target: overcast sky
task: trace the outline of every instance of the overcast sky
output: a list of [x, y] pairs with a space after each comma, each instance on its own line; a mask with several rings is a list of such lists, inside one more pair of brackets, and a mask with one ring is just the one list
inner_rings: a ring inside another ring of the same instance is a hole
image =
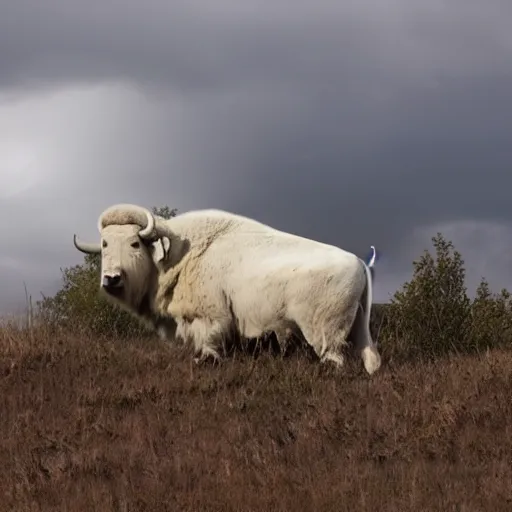
[[96, 221], [103, 208], [122, 201], [149, 206], [167, 205], [180, 209], [221, 208], [252, 216], [276, 227], [336, 245], [365, 256], [371, 243], [381, 251], [375, 283], [376, 300], [385, 301], [411, 275], [412, 263], [439, 230], [452, 240], [467, 262], [470, 289], [485, 275], [495, 290], [512, 285], [512, 40], [510, 0], [369, 0], [365, 2], [322, 0], [171, 0], [124, 1], [15, 0], [0, 3], [0, 311], [7, 312], [24, 304], [23, 280], [36, 300], [58, 289], [62, 268], [83, 261], [71, 242], [75, 231], [84, 239], [98, 240]]

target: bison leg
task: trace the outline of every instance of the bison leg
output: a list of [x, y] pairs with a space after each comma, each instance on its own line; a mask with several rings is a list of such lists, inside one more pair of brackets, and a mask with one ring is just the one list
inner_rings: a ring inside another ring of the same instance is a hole
[[317, 320], [315, 325], [299, 325], [307, 341], [313, 348], [322, 363], [328, 362], [333, 363], [339, 368], [343, 366], [344, 362], [344, 357], [342, 353], [343, 347], [347, 345], [347, 338], [349, 334], [357, 312], [357, 302], [356, 304], [347, 306], [343, 311], [336, 311], [335, 314], [330, 314], [329, 317]]
[[314, 329], [305, 327], [301, 329], [308, 344], [312, 346], [321, 363], [333, 363], [340, 369], [344, 363], [344, 357], [341, 352], [341, 348], [345, 343], [348, 329], [339, 329], [339, 327], [334, 328], [330, 326], [324, 326], [326, 327]]
[[293, 330], [288, 327], [284, 327], [286, 328], [276, 329], [274, 332], [279, 346], [280, 352], [282, 356], [286, 353], [291, 343], [291, 341], [294, 335]]
[[197, 318], [186, 325], [185, 329], [187, 339], [193, 342], [195, 354], [195, 359], [196, 363], [201, 363], [213, 359], [214, 362], [220, 362], [221, 358], [218, 349], [229, 327], [225, 322], [203, 318]]

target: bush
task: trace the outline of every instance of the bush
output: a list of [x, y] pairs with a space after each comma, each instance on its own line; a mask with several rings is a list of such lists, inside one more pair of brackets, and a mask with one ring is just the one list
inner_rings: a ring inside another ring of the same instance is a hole
[[[101, 255], [84, 255], [84, 263], [63, 270], [63, 287], [54, 297], [46, 297], [38, 303], [38, 311], [40, 319], [47, 325], [67, 329], [78, 330], [99, 336], [121, 338], [136, 336], [150, 336], [154, 334], [145, 325], [127, 312], [112, 304], [99, 293], [99, 286], [101, 263]], [[153, 207], [153, 213], [169, 219], [176, 215], [176, 210], [165, 206], [160, 208]]]
[[509, 343], [512, 325], [510, 294], [504, 289], [499, 296], [492, 295], [487, 282], [483, 279], [477, 290], [476, 296], [473, 301], [468, 297], [465, 285], [465, 275], [464, 262], [459, 252], [455, 250], [453, 244], [438, 233], [432, 240], [435, 251], [435, 258], [426, 250], [419, 260], [413, 262], [413, 279], [396, 292], [386, 312], [386, 321], [380, 334], [389, 356], [400, 359], [431, 359], [453, 353], [469, 353]]
[[510, 343], [512, 336], [512, 302], [510, 293], [506, 289], [502, 289], [499, 294], [491, 294], [487, 280], [482, 279], [473, 302], [468, 323], [468, 337], [470, 341], [470, 349], [480, 351], [494, 347], [505, 346]]

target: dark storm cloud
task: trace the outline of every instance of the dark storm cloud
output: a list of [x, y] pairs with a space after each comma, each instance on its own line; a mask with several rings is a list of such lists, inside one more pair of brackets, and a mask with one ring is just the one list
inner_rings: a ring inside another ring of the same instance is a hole
[[[1, 236], [11, 239], [0, 270], [4, 276], [0, 302], [14, 288], [25, 268], [36, 290], [54, 279], [60, 266], [80, 259], [70, 244], [72, 233], [81, 229], [84, 236], [97, 237], [95, 222], [102, 209], [114, 202], [166, 204], [180, 208], [222, 207], [244, 213], [287, 230], [346, 247], [362, 255], [375, 243], [384, 253], [376, 293], [381, 300], [408, 275], [411, 259], [430, 241], [411, 236], [417, 227], [459, 222], [507, 223], [512, 217], [509, 201], [512, 157], [512, 33], [508, 27], [512, 5], [502, 1], [404, 1], [354, 3], [319, 1], [304, 6], [290, 0], [274, 2], [197, 1], [169, 2], [80, 2], [20, 0], [0, 7], [0, 91], [4, 91], [4, 107], [26, 98], [61, 93], [45, 107], [27, 107], [21, 124], [40, 119], [31, 132], [42, 148], [59, 145], [34, 188], [0, 200], [0, 215], [16, 210], [21, 220], [37, 218], [24, 236], [8, 228]], [[68, 89], [112, 84], [104, 100], [87, 101], [80, 95], [62, 99]], [[478, 244], [470, 250], [485, 260], [487, 248]], [[128, 84], [136, 90], [128, 93], [118, 84]]]

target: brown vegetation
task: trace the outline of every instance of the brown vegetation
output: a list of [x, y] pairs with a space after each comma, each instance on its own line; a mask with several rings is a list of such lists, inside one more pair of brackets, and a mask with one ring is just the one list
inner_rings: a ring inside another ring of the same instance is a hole
[[381, 372], [370, 378], [363, 372], [360, 361], [351, 360], [342, 374], [321, 366], [300, 352], [285, 358], [263, 351], [259, 359], [238, 352], [220, 367], [196, 367], [187, 351], [155, 341], [112, 341], [39, 331], [31, 335], [7, 327], [0, 331], [0, 391], [1, 395], [0, 434], [0, 511], [62, 510], [141, 511], [371, 510], [388, 511], [510, 510], [512, 506], [512, 353], [498, 349], [478, 356], [459, 356], [422, 364], [385, 362]]

